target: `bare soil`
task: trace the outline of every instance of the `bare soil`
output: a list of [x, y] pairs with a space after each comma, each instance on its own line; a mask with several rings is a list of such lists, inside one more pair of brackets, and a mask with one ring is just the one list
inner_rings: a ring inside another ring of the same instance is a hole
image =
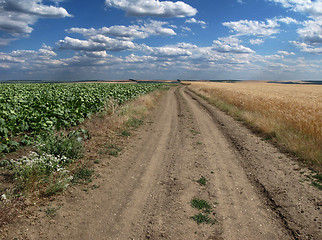
[[[7, 239], [195, 239], [270, 239], [322, 239], [321, 231], [321, 192], [305, 181], [303, 175], [310, 170], [299, 166], [294, 160], [257, 136], [241, 124], [201, 99], [185, 87], [177, 87], [166, 91], [155, 111], [129, 140], [119, 157], [103, 159], [96, 170], [97, 176], [89, 186], [90, 190], [86, 191], [76, 187], [72, 188], [64, 195], [50, 203], [50, 207], [56, 211], [54, 215], [39, 211], [22, 219], [9, 227]], [[198, 224], [190, 218], [199, 212], [189, 204], [193, 198], [203, 199], [210, 203], [213, 209], [210, 217], [216, 220], [215, 224]], [[196, 182], [202, 175], [208, 180], [204, 187]], [[46, 206], [38, 206], [39, 210]]]

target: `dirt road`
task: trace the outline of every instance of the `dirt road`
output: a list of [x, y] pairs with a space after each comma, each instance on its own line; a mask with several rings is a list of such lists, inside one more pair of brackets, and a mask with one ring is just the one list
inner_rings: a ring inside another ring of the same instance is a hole
[[[22, 236], [29, 239], [181, 239], [270, 239], [322, 239], [321, 231], [321, 196], [319, 191], [304, 181], [298, 165], [271, 145], [263, 141], [237, 122], [211, 106], [184, 87], [177, 87], [167, 91], [147, 123], [138, 130], [120, 156], [111, 160], [106, 159], [98, 170], [100, 176], [93, 183], [100, 187], [87, 194], [81, 191], [75, 191], [57, 212], [56, 217], [37, 219], [16, 232], [17, 237]], [[215, 224], [198, 224], [190, 218], [199, 212], [189, 204], [193, 198], [206, 200], [212, 207], [211, 219], [216, 220]], [[202, 175], [207, 181], [205, 186], [200, 185], [197, 181]]]

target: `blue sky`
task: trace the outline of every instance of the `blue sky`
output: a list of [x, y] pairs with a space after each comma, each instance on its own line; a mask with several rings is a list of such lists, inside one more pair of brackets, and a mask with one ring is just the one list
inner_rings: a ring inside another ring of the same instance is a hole
[[0, 0], [0, 80], [13, 79], [75, 80], [92, 79], [112, 80], [117, 79], [221, 79], [280, 80], [322, 79], [322, 0], [187, 0], [181, 1], [135, 0]]

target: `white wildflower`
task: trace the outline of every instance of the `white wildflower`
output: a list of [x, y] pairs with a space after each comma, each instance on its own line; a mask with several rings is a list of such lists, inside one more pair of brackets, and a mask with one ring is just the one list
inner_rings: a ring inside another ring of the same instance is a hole
[[3, 201], [7, 200], [7, 198], [5, 194], [2, 194], [1, 196], [1, 200], [3, 200]]

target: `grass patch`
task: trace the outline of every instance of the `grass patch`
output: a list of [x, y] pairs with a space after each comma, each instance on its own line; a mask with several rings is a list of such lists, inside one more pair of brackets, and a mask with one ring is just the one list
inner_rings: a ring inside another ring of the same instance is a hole
[[322, 184], [318, 182], [313, 180], [311, 183], [312, 185], [313, 186], [319, 189], [320, 190], [322, 190]]
[[122, 148], [117, 146], [118, 145], [113, 144], [109, 144], [105, 146], [107, 148], [106, 152], [111, 156], [115, 156], [115, 157], [119, 155], [119, 152], [123, 151], [122, 150]]
[[112, 149], [113, 150], [109, 150], [108, 153], [110, 156], [116, 156], [114, 157], [118, 156], [119, 152], [118, 150]]
[[97, 185], [95, 184], [91, 186], [92, 191], [93, 190], [96, 189], [100, 187], [100, 185]]
[[202, 210], [203, 212], [208, 213], [210, 212], [212, 208], [208, 203], [207, 201], [201, 199], [195, 198], [191, 200], [191, 205], [194, 209], [195, 208], [199, 210]]
[[68, 186], [71, 179], [71, 178], [66, 175], [65, 173], [60, 173], [62, 174], [56, 174], [56, 176], [52, 176], [49, 178], [48, 179], [44, 189], [41, 194], [44, 197], [49, 197], [65, 190]]
[[43, 135], [38, 145], [39, 153], [43, 153], [50, 154], [56, 156], [64, 156], [72, 160], [80, 159], [83, 155], [83, 147], [82, 142], [90, 137], [87, 131], [83, 129], [77, 131], [73, 131], [66, 135], [63, 134], [63, 133], [56, 135], [54, 133]]
[[91, 182], [92, 181], [92, 177], [94, 173], [94, 170], [90, 169], [86, 166], [83, 166], [79, 168], [74, 172], [72, 181], [74, 184], [87, 183]]
[[191, 129], [190, 132], [195, 136], [199, 134], [201, 133], [195, 130], [196, 129]]
[[198, 225], [203, 223], [208, 224], [215, 224], [217, 221], [209, 216], [211, 215], [209, 214], [213, 214], [212, 208], [208, 202], [202, 199], [201, 199], [196, 198], [192, 199], [190, 203], [192, 207], [198, 210], [200, 212], [191, 217]]
[[134, 117], [135, 118], [130, 118], [126, 123], [125, 125], [128, 127], [134, 128], [138, 128], [139, 126], [143, 124], [143, 120], [139, 119]]
[[60, 205], [59, 207], [54, 208], [56, 207], [48, 207], [45, 211], [46, 215], [52, 217], [56, 216], [57, 211], [61, 209]]
[[131, 134], [128, 130], [124, 130], [119, 134], [122, 136], [127, 137], [131, 136]]
[[70, 165], [83, 156], [83, 140], [89, 138], [88, 131], [81, 129], [77, 131], [73, 131], [68, 134], [61, 133], [56, 135], [52, 132], [42, 136], [38, 140], [38, 144], [34, 147], [37, 148], [35, 152], [31, 152], [27, 155], [15, 160], [10, 160], [4, 161], [5, 166], [2, 166], [11, 172], [14, 177], [14, 182], [18, 191], [27, 195], [43, 197], [49, 197], [66, 189], [71, 180]]
[[119, 155], [119, 154], [122, 150], [122, 148], [117, 146], [118, 145], [112, 144], [106, 144], [104, 147], [105, 149], [99, 151], [98, 153], [101, 154], [107, 154], [111, 156], [114, 156], [115, 157]]
[[199, 213], [195, 215], [190, 218], [193, 219], [198, 225], [203, 223], [208, 224], [215, 224], [217, 221], [211, 218], [210, 218], [208, 214]]
[[204, 177], [202, 176], [198, 181], [197, 179], [197, 184], [198, 182], [201, 186], [205, 186], [206, 185], [208, 180]]
[[318, 174], [311, 176], [319, 182], [322, 183], [322, 174]]
[[317, 174], [313, 175], [307, 175], [306, 178], [307, 176], [307, 181], [311, 181], [311, 185], [321, 190], [322, 190], [322, 174]]

